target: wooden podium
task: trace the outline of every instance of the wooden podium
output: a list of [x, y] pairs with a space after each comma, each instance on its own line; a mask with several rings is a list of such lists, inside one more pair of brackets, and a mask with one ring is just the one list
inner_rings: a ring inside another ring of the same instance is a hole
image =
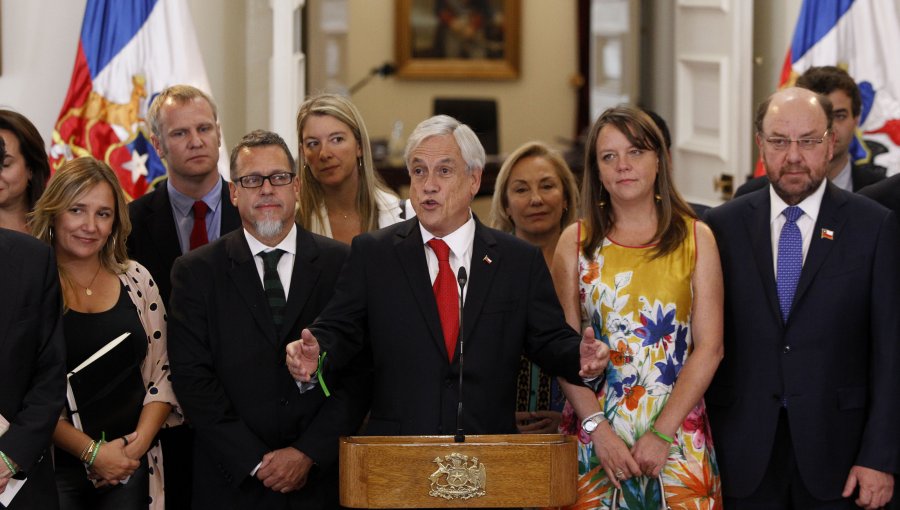
[[576, 498], [577, 463], [575, 437], [558, 434], [515, 434], [511, 435], [470, 435], [461, 443], [455, 443], [452, 436], [367, 436], [343, 437], [340, 441], [340, 501], [343, 506], [358, 508], [449, 508], [472, 507], [549, 507], [573, 504]]

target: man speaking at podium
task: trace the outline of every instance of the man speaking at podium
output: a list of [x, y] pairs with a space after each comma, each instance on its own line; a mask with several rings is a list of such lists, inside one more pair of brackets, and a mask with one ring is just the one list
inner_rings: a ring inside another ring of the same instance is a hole
[[[381, 230], [356, 237], [331, 301], [317, 321], [287, 348], [287, 362], [293, 376], [300, 381], [314, 380], [327, 387], [332, 371], [346, 366], [356, 354], [362, 352], [373, 370], [373, 399], [366, 435], [516, 434], [515, 413], [516, 377], [522, 352], [548, 372], [579, 384], [602, 373], [608, 358], [608, 349], [587, 330], [582, 340], [566, 323], [540, 250], [507, 234], [485, 227], [471, 214], [470, 205], [479, 187], [486, 153], [472, 129], [450, 117], [441, 115], [422, 121], [411, 134], [404, 155], [411, 180], [410, 199], [417, 217]], [[464, 397], [459, 423], [460, 379]], [[464, 304], [460, 318], [460, 287]]]

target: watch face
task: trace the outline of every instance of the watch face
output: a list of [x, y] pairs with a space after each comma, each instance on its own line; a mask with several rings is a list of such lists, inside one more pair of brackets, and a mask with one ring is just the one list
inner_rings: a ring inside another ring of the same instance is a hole
[[583, 425], [583, 430], [589, 434], [592, 433], [598, 426], [598, 424], [593, 418], [585, 423]]

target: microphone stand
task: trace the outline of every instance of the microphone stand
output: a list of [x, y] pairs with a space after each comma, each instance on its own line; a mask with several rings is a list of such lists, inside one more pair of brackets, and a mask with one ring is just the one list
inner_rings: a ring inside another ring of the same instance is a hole
[[465, 443], [465, 438], [462, 421], [463, 412], [463, 394], [462, 390], [463, 386], [464, 340], [464, 323], [463, 319], [464, 313], [464, 306], [463, 297], [464, 291], [467, 281], [467, 275], [465, 267], [459, 267], [457, 279], [460, 288], [459, 297], [459, 324], [458, 341], [460, 349], [459, 366], [458, 394], [459, 398], [457, 413], [457, 429], [454, 441], [458, 443]]
[[372, 80], [376, 76], [386, 77], [396, 73], [396, 68], [389, 62], [387, 62], [382, 65], [373, 69], [364, 77], [351, 86], [348, 91], [348, 95], [352, 96], [356, 92], [362, 88]]

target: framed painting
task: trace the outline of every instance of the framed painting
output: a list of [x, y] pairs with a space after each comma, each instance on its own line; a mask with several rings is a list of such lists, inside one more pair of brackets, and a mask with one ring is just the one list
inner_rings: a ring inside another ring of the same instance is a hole
[[415, 79], [514, 79], [519, 77], [521, 0], [395, 0], [396, 17], [395, 26], [395, 50], [399, 77]]

